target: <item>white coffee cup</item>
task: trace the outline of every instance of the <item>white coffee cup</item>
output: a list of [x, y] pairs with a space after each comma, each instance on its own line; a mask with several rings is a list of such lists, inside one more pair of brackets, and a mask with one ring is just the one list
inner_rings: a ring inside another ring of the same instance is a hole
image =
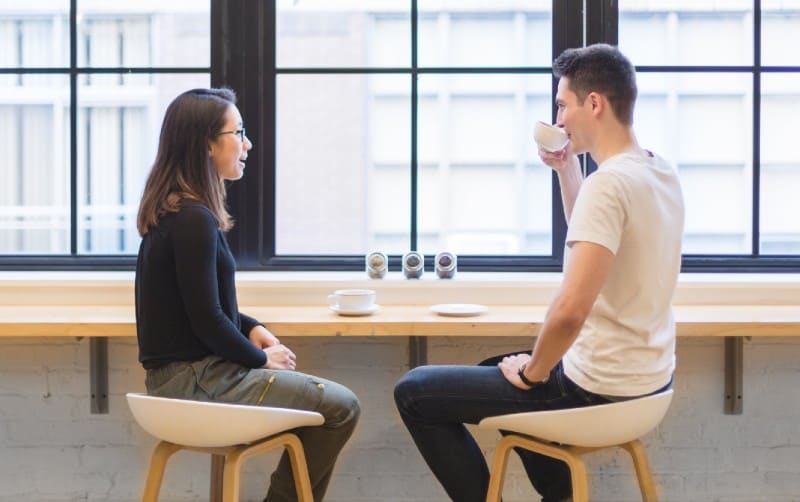
[[562, 150], [567, 144], [569, 139], [564, 129], [541, 121], [537, 121], [534, 126], [534, 139], [539, 146], [543, 149], [550, 152], [554, 152]]
[[340, 310], [357, 311], [361, 310], [365, 311], [373, 308], [375, 304], [376, 291], [367, 289], [343, 289], [336, 291], [332, 294], [328, 296], [328, 301], [330, 306]]

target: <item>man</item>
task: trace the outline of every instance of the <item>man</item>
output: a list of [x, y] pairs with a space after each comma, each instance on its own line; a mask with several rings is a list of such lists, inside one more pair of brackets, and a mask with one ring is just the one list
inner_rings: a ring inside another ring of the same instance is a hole
[[[463, 424], [502, 414], [593, 405], [648, 395], [670, 387], [674, 368], [675, 331], [670, 304], [679, 273], [684, 212], [681, 190], [676, 173], [663, 159], [639, 147], [632, 128], [634, 106], [637, 93], [634, 68], [627, 58], [612, 46], [601, 44], [564, 51], [552, 65], [559, 82], [557, 94], [557, 125], [564, 128], [571, 142], [560, 152], [538, 151], [543, 161], [558, 173], [568, 226], [562, 284], [550, 307], [532, 352], [502, 357], [496, 365], [464, 366], [426, 366], [413, 369], [398, 382], [394, 396], [402, 418], [429, 467], [455, 502], [484, 501], [490, 477], [483, 454]], [[520, 453], [526, 472], [544, 501], [569, 500], [572, 492], [567, 464], [530, 452]], [[589, 153], [598, 165], [598, 170], [583, 180], [577, 154]]]

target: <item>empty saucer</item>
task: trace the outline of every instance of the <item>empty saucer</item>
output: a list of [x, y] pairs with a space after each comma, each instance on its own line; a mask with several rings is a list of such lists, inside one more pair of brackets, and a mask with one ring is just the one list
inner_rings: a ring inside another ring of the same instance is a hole
[[444, 316], [462, 317], [471, 316], [476, 316], [488, 311], [488, 307], [484, 305], [474, 304], [438, 304], [430, 307], [431, 311]]

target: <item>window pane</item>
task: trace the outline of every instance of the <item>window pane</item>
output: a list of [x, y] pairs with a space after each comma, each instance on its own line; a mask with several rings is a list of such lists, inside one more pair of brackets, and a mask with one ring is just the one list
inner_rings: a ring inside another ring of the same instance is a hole
[[179, 93], [192, 88], [209, 86], [209, 74], [161, 75], [83, 75], [79, 90], [78, 137], [78, 252], [84, 254], [137, 254], [139, 238], [136, 228], [136, 215], [145, 179], [155, 158], [161, 122], [166, 107]]
[[0, 254], [60, 254], [69, 252], [69, 82], [65, 75], [19, 75], [19, 79], [25, 86], [4, 81], [0, 86], [0, 147], [3, 166], [0, 170]]
[[686, 74], [640, 73], [638, 77], [639, 95], [634, 121], [640, 144], [664, 157], [680, 171], [686, 205], [684, 252], [711, 254], [750, 253], [752, 210], [752, 105], [751, 76], [747, 74]]
[[800, 23], [800, 2], [790, 2], [775, 0], [762, 0], [762, 65], [800, 65], [800, 51], [798, 51], [795, 43], [789, 42], [796, 39]]
[[64, 67], [69, 65], [69, 0], [29, 0], [21, 7], [22, 2], [0, 2], [0, 67]]
[[419, 34], [418, 39], [420, 66], [493, 67], [522, 66], [549, 66], [552, 60], [552, 17], [550, 0], [535, 0], [504, 2], [497, 5], [487, 1], [481, 8], [465, 8], [462, 0], [445, 0], [434, 3], [420, 2]]
[[446, 250], [460, 254], [551, 254], [551, 173], [539, 160], [532, 138], [532, 125], [537, 120], [549, 121], [551, 114], [551, 75], [429, 75], [419, 77], [419, 133], [420, 185], [419, 229], [424, 238], [420, 238], [420, 250], [427, 255]]
[[679, 7], [674, 0], [649, 1], [636, 0], [619, 0], [619, 48], [637, 65], [753, 65], [753, 14], [751, 1], [733, 0], [722, 2], [711, 0], [697, 0], [690, 2], [681, 2]]
[[210, 67], [210, 1], [185, 0], [145, 3], [133, 0], [117, 0], [113, 2], [94, 0], [78, 0], [78, 66], [90, 67]]
[[797, 193], [800, 186], [800, 151], [797, 147], [796, 130], [790, 126], [800, 114], [800, 74], [766, 74], [762, 76], [761, 133], [761, 252], [767, 254], [800, 254], [800, 208], [800, 198]]
[[371, 250], [381, 250], [387, 253], [401, 253], [409, 250], [410, 214], [410, 116], [409, 77], [405, 75], [279, 75], [277, 80], [276, 161], [276, 254], [364, 254]]
[[410, 66], [410, 3], [393, 0], [364, 0], [357, 2], [342, 0], [278, 0], [276, 26], [276, 59], [278, 67], [377, 67]]

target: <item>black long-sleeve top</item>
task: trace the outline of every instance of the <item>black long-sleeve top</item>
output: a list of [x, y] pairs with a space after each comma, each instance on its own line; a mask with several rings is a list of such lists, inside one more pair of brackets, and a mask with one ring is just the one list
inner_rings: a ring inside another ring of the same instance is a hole
[[137, 260], [135, 290], [137, 333], [139, 348], [139, 359], [145, 369], [156, 368], [175, 361], [194, 361], [213, 354], [250, 368], [262, 367], [266, 362], [266, 354], [249, 342], [247, 335], [258, 323], [255, 319], [238, 312], [235, 284], [235, 261], [224, 235], [218, 227], [216, 219], [208, 208], [199, 202], [183, 199], [180, 211], [162, 216], [157, 226], [151, 228], [142, 240]]

